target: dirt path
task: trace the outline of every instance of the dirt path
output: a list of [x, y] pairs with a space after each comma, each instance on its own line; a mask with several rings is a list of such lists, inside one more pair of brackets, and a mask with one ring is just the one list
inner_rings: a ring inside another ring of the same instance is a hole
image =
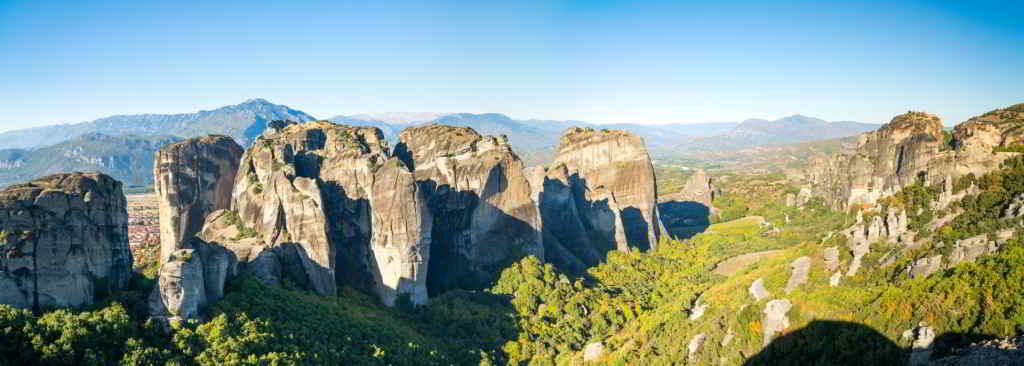
[[728, 277], [753, 264], [762, 258], [782, 252], [780, 249], [776, 249], [744, 254], [729, 258], [718, 263], [713, 271], [716, 274]]

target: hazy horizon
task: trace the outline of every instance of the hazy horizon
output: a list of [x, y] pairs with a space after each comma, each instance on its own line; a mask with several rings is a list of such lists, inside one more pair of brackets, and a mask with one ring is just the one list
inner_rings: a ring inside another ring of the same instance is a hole
[[92, 120], [113, 115], [186, 113], [213, 109], [257, 97], [298, 109], [317, 117], [402, 111], [502, 113], [518, 119], [579, 120], [588, 122], [657, 124], [772, 119], [798, 114], [836, 121], [883, 123], [910, 109], [938, 114], [948, 126], [993, 109], [1024, 102], [1024, 48], [1024, 27], [1019, 26], [1023, 6], [995, 2], [949, 3], [930, 2], [818, 4], [813, 2], [704, 4], [596, 2], [455, 3], [447, 2], [257, 4], [228, 2], [64, 3], [0, 2], [0, 81], [0, 131]]

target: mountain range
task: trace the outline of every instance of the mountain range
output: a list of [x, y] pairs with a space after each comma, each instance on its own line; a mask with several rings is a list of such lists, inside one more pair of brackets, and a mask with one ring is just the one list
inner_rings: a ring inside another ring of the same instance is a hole
[[[251, 99], [244, 102], [211, 110], [179, 114], [157, 114], [117, 115], [86, 122], [22, 129], [0, 133], [0, 185], [36, 177], [61, 167], [100, 170], [133, 185], [152, 185], [149, 171], [154, 149], [159, 148], [157, 143], [210, 134], [228, 135], [246, 147], [266, 129], [267, 122], [277, 120], [308, 122], [318, 119], [300, 110], [261, 99]], [[656, 159], [678, 155], [804, 142], [850, 136], [875, 129], [877, 125], [854, 122], [828, 122], [821, 119], [797, 115], [776, 120], [750, 119], [740, 122], [721, 122], [649, 125], [634, 123], [600, 124], [571, 120], [516, 119], [497, 113], [445, 113], [414, 112], [338, 115], [327, 120], [346, 125], [378, 127], [393, 145], [400, 132], [407, 127], [432, 123], [471, 128], [485, 135], [506, 135], [518, 154], [530, 165], [547, 164], [551, 159], [560, 134], [571, 126], [625, 130], [641, 136]], [[78, 161], [111, 162], [132, 162], [115, 166], [99, 165], [81, 165]]]

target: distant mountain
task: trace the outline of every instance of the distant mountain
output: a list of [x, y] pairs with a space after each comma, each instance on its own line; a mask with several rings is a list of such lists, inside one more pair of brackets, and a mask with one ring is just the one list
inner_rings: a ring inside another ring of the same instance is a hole
[[649, 125], [625, 123], [613, 124], [598, 124], [573, 120], [543, 120], [537, 119], [521, 120], [513, 119], [504, 114], [492, 113], [477, 114], [467, 113], [436, 114], [435, 118], [427, 120], [432, 114], [428, 113], [401, 114], [407, 118], [395, 121], [393, 114], [391, 121], [383, 119], [389, 115], [369, 115], [365, 114], [333, 117], [328, 120], [336, 123], [380, 128], [387, 139], [394, 143], [402, 129], [412, 125], [433, 123], [472, 128], [484, 135], [506, 135], [518, 155], [530, 164], [544, 163], [552, 157], [559, 138], [564, 130], [573, 126], [585, 126], [597, 128], [622, 129], [638, 134], [644, 138], [649, 148], [671, 147], [691, 138], [727, 132], [738, 124], [729, 122], [715, 123]]
[[778, 145], [832, 139], [851, 136], [877, 129], [880, 125], [874, 124], [845, 121], [831, 122], [817, 118], [798, 115], [794, 115], [772, 121], [761, 119], [749, 119], [741, 122], [731, 129], [720, 134], [698, 137], [679, 145], [679, 149], [685, 151], [721, 151], [739, 149], [761, 146]]
[[209, 134], [220, 134], [230, 136], [243, 146], [249, 143], [264, 130], [267, 122], [277, 119], [286, 119], [302, 122], [315, 120], [310, 115], [283, 105], [274, 104], [262, 99], [252, 99], [239, 104], [227, 106], [213, 110], [182, 114], [160, 114], [120, 115], [103, 118], [88, 122], [41, 127], [17, 130], [0, 133], [0, 149], [21, 148], [36, 148], [57, 144], [88, 133], [99, 133], [113, 136], [122, 135], [154, 136], [159, 135], [167, 135], [183, 137], [192, 137]]
[[0, 150], [0, 186], [26, 181], [39, 177], [56, 173], [78, 171], [100, 171], [112, 176], [128, 186], [150, 186], [153, 182], [153, 164], [155, 152], [163, 145], [181, 140], [177, 137], [165, 136], [156, 137], [124, 136], [112, 136], [96, 133], [88, 133], [58, 144], [38, 149], [10, 149]]

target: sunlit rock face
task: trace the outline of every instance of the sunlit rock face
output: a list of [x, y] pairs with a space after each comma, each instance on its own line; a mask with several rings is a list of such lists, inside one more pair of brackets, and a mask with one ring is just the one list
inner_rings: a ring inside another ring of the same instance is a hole
[[406, 165], [411, 168], [432, 214], [431, 244], [427, 284], [431, 295], [455, 288], [478, 289], [488, 287], [506, 266], [529, 254], [544, 258], [544, 248], [542, 244], [540, 216], [524, 171], [523, 163], [513, 152], [504, 136], [482, 136], [470, 128], [434, 125], [406, 128], [400, 135], [394, 154]]
[[397, 298], [404, 295], [415, 305], [426, 303], [428, 296], [426, 285], [431, 245], [431, 233], [433, 218], [427, 206], [427, 200], [417, 184], [413, 175], [399, 160], [393, 158], [376, 170], [371, 198], [373, 231], [371, 241], [371, 250], [376, 269], [374, 273], [374, 289], [381, 301], [388, 305], [394, 305]]
[[230, 208], [231, 196], [239, 162], [243, 152], [242, 148], [229, 137], [212, 135], [186, 140], [165, 146], [158, 151], [155, 158], [154, 167], [155, 190], [158, 198], [160, 220], [161, 256], [161, 264], [174, 250], [186, 248], [183, 243], [200, 231], [207, 215], [216, 210]]
[[819, 159], [812, 168], [809, 177], [814, 186], [814, 193], [824, 198], [832, 207], [841, 209], [874, 205], [879, 199], [887, 197], [912, 184], [948, 184], [953, 180], [968, 174], [980, 175], [998, 168], [1004, 160], [1018, 153], [1005, 151], [1024, 142], [1024, 135], [1019, 127], [1024, 124], [1024, 105], [1017, 105], [992, 111], [957, 125], [952, 132], [945, 132], [940, 117], [922, 112], [910, 112], [897, 116], [878, 130], [861, 135], [856, 148], [825, 159]]
[[96, 293], [114, 291], [126, 286], [131, 275], [132, 257], [128, 247], [126, 202], [121, 183], [102, 173], [68, 173], [48, 176], [25, 183], [10, 186], [0, 191], [0, 291], [0, 303], [25, 308], [76, 306], [91, 304]]
[[544, 241], [547, 260], [571, 273], [580, 273], [586, 268], [603, 261], [607, 252], [614, 250], [627, 251], [633, 248], [643, 250], [654, 248], [664, 231], [658, 210], [653, 166], [642, 139], [628, 132], [585, 128], [570, 128], [561, 137], [555, 160], [546, 171], [542, 183], [535, 182], [534, 186], [543, 187], [538, 197], [544, 224]]

